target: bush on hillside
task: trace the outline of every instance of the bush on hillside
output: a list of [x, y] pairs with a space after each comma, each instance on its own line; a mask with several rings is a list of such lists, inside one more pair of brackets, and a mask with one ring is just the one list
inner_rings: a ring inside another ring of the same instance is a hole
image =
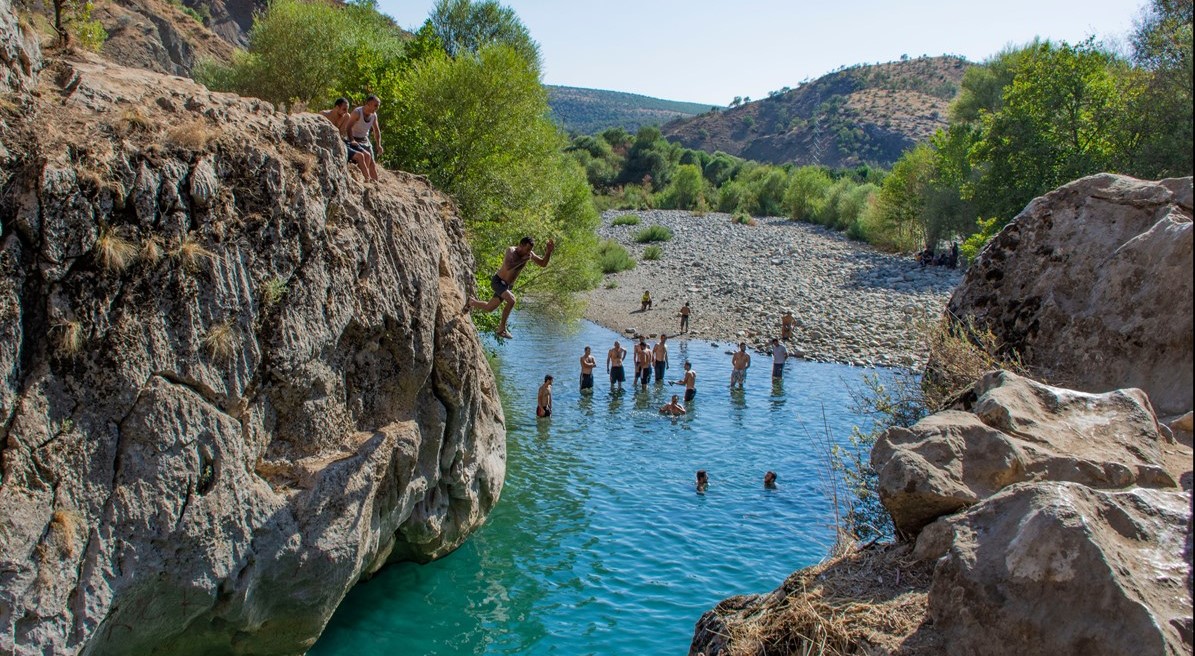
[[656, 261], [662, 258], [662, 249], [658, 246], [652, 245], [645, 247], [641, 258], [646, 261]]

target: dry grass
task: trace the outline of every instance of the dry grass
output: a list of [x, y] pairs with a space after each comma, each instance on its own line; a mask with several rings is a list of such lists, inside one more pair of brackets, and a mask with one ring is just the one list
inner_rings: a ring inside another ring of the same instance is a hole
[[0, 96], [0, 111], [11, 114], [18, 114], [21, 108], [19, 97], [15, 94], [4, 94]]
[[196, 120], [170, 128], [165, 135], [166, 143], [186, 150], [197, 151], [205, 151], [211, 143], [219, 138], [223, 134], [218, 128], [214, 128], [201, 119]]
[[120, 117], [120, 123], [125, 132], [149, 132], [153, 127], [153, 122], [137, 107], [130, 107], [123, 110]]
[[203, 338], [203, 346], [210, 356], [219, 360], [228, 360], [235, 352], [235, 336], [231, 322], [226, 321], [212, 327]]
[[64, 355], [73, 355], [77, 353], [81, 350], [83, 343], [83, 333], [82, 324], [78, 321], [73, 320], [57, 324], [53, 328], [52, 332], [56, 334], [55, 341], [58, 351]]
[[136, 256], [137, 250], [133, 244], [123, 238], [111, 227], [105, 226], [101, 229], [94, 248], [94, 253], [97, 261], [103, 268], [114, 271], [120, 271], [127, 267]]
[[188, 235], [171, 253], [172, 258], [178, 261], [187, 271], [194, 271], [210, 263], [215, 257], [214, 253], [204, 248], [192, 235]]
[[777, 593], [735, 608], [735, 598], [719, 604], [718, 611], [729, 656], [764, 656], [776, 654], [816, 654], [836, 656], [891, 652], [913, 646], [908, 639], [915, 634], [925, 618], [927, 592], [932, 579], [933, 562], [914, 562], [909, 556], [909, 545], [885, 545], [863, 550], [851, 549], [842, 555], [797, 573], [788, 579]]
[[997, 369], [1002, 369], [1025, 375], [1026, 370], [1017, 353], [1011, 352], [991, 330], [977, 325], [970, 317], [964, 320], [944, 318], [935, 323], [923, 326], [922, 331], [926, 338], [929, 356], [922, 384], [922, 388], [927, 408], [932, 411], [946, 407], [950, 401], [973, 386], [985, 373]]
[[151, 264], [155, 264], [159, 262], [164, 255], [164, 251], [161, 238], [155, 235], [151, 235], [143, 244], [140, 254], [140, 258], [145, 262]]
[[77, 512], [59, 509], [53, 512], [49, 527], [50, 541], [58, 550], [61, 554], [67, 557], [73, 557], [76, 552], [82, 518]]

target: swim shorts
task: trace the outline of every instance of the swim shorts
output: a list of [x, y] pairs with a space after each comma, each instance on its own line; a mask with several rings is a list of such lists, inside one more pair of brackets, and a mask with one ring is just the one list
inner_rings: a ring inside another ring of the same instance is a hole
[[491, 287], [495, 298], [501, 297], [506, 292], [510, 290], [510, 285], [496, 274], [491, 277]]
[[619, 365], [620, 366], [612, 366], [610, 370], [610, 379], [611, 383], [618, 382], [625, 382], [625, 371], [623, 366]]

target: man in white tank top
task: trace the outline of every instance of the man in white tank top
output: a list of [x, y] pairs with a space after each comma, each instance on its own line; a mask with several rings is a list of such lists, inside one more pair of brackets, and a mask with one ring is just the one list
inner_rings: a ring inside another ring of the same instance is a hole
[[[376, 150], [376, 156], [383, 154], [384, 150], [381, 143], [380, 127], [377, 112], [381, 102], [376, 95], [369, 95], [362, 106], [355, 108], [345, 120], [343, 124], [342, 133], [349, 142], [370, 149], [372, 155]], [[371, 145], [369, 137], [372, 132], [376, 146]]]

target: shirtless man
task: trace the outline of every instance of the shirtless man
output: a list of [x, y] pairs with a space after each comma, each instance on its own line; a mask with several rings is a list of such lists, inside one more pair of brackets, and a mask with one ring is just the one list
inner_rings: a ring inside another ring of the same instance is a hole
[[658, 342], [652, 347], [652, 351], [655, 375], [655, 382], [658, 384], [663, 384], [665, 372], [669, 365], [668, 358], [668, 352], [666, 344], [667, 335], [661, 334]]
[[[378, 180], [375, 164], [372, 157], [367, 150], [360, 147], [349, 140], [345, 140], [349, 163], [355, 163], [367, 180], [374, 181]], [[321, 116], [329, 120], [338, 130], [349, 114], [349, 101], [342, 97], [336, 100], [333, 108], [319, 112]]]
[[791, 310], [785, 310], [781, 320], [781, 339], [786, 340], [791, 339], [795, 323]]
[[696, 491], [703, 494], [707, 490], [709, 483], [708, 473], [704, 470], [698, 470], [696, 473]]
[[687, 359], [684, 363], [684, 375], [681, 380], [674, 381], [674, 384], [683, 384], [685, 388], [684, 399], [685, 403], [691, 403], [695, 397], [696, 391], [695, 387], [696, 373], [691, 368], [691, 364]]
[[581, 373], [580, 386], [580, 391], [592, 390], [594, 381], [593, 376], [593, 371], [596, 366], [596, 361], [591, 352], [591, 348], [587, 345], [584, 349], [584, 353], [580, 360]]
[[552, 406], [552, 387], [553, 377], [550, 375], [546, 375], [537, 395], [537, 401], [536, 416], [542, 418], [546, 418], [551, 416]]
[[606, 363], [606, 370], [609, 375], [612, 390], [617, 383], [617, 388], [621, 390], [623, 382], [625, 382], [625, 370], [623, 364], [623, 360], [628, 352], [620, 346], [620, 342], [615, 341], [612, 349], [608, 350], [608, 355]]
[[664, 415], [677, 416], [686, 414], [686, 408], [680, 403], [678, 395], [672, 395], [671, 402], [661, 407], [659, 412]]
[[641, 383], [642, 387], [646, 388], [651, 379], [653, 358], [651, 348], [647, 345], [644, 337], [640, 337], [640, 341], [636, 346], [636, 379]]
[[547, 267], [555, 247], [554, 240], [548, 239], [545, 252], [542, 257], [533, 252], [534, 242], [531, 237], [523, 237], [517, 246], [508, 247], [505, 252], [502, 265], [496, 274], [491, 277], [491, 287], [493, 291], [493, 298], [487, 303], [475, 298], [470, 299], [465, 309], [481, 310], [485, 312], [493, 311], [499, 304], [505, 302], [496, 335], [508, 339], [513, 337], [507, 328], [508, 318], [517, 300], [510, 290], [526, 264], [530, 261], [541, 267]]
[[734, 389], [737, 383], [739, 390], [744, 388], [746, 370], [750, 367], [750, 363], [751, 359], [746, 350], [746, 342], [740, 342], [739, 347], [739, 351], [732, 356], [732, 366], [733, 368], [730, 381], [730, 388]]
[[679, 312], [680, 322], [680, 333], [687, 333], [689, 328], [690, 313], [691, 313], [689, 302], [686, 302]]

